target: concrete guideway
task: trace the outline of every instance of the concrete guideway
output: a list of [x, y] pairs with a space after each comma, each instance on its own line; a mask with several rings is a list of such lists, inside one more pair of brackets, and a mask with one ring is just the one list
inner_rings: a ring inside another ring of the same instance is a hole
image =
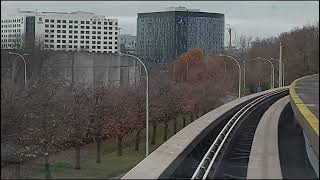
[[255, 132], [254, 138], [252, 144], [248, 166], [247, 173], [247, 179], [283, 179], [282, 175], [279, 157], [278, 136], [278, 127], [280, 116], [282, 112], [285, 107], [289, 102], [289, 96], [285, 96], [273, 104], [263, 115]]
[[184, 128], [164, 143], [147, 157], [127, 173], [122, 179], [154, 179], [163, 178], [172, 173], [180, 164], [185, 158], [201, 140], [205, 136], [219, 123], [221, 122], [221, 117], [225, 115], [234, 113], [241, 107], [249, 101], [260, 96], [265, 94], [271, 92], [281, 89], [286, 89], [289, 87], [282, 87], [257, 93], [250, 95], [244, 97], [223, 105], [209, 112], [193, 122]]
[[[290, 103], [294, 113], [295, 118], [302, 128], [308, 144], [307, 147], [311, 147], [311, 150], [308, 150], [308, 156], [311, 163], [316, 172], [317, 168], [318, 170], [319, 158], [319, 74], [315, 74], [300, 78], [291, 83], [289, 90], [290, 96]], [[317, 171], [317, 174], [319, 178], [319, 171]]]

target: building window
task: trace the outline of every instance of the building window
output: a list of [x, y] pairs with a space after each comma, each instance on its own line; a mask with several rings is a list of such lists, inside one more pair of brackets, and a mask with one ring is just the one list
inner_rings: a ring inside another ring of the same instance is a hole
[[61, 23], [61, 20], [57, 20], [57, 23]]
[[112, 35], [112, 32], [110, 32], [107, 34]]
[[89, 44], [89, 41], [86, 41], [86, 44]]
[[99, 21], [98, 20], [98, 24], [101, 25], [101, 22]]
[[81, 20], [81, 24], [84, 24], [86, 22], [82, 21]]
[[90, 27], [88, 26], [86, 26], [86, 29], [90, 29]]
[[47, 24], [45, 24], [45, 28], [49, 28], [49, 25]]
[[57, 30], [57, 33], [61, 33], [61, 30]]
[[45, 34], [45, 38], [48, 38], [48, 34]]
[[92, 29], [96, 29], [96, 26], [92, 26]]
[[66, 40], [62, 40], [62, 43], [66, 43]]
[[72, 30], [69, 30], [69, 33], [72, 33]]
[[72, 48], [72, 45], [70, 45], [67, 47]]
[[72, 35], [69, 35], [69, 38], [72, 38]]
[[96, 41], [92, 41], [92, 44], [96, 44]]
[[62, 38], [66, 38], [66, 35], [62, 35]]
[[50, 40], [50, 43], [54, 43], [54, 40]]
[[101, 29], [101, 26], [98, 26], [97, 29]]
[[80, 36], [81, 39], [84, 39], [84, 36]]
[[82, 46], [80, 46], [81, 49], [85, 49], [84, 48], [83, 44]]
[[75, 24], [78, 24], [78, 21], [74, 21]]
[[61, 48], [61, 45], [57, 45], [57, 48]]
[[97, 41], [97, 44], [101, 44], [101, 41]]
[[96, 34], [96, 31], [92, 31], [92, 34]]
[[109, 27], [109, 30], [112, 30], [112, 27]]
[[66, 20], [64, 20], [61, 22], [66, 23]]
[[51, 18], [50, 23], [54, 23], [54, 20], [52, 19]]
[[75, 35], [74, 38], [77, 39], [78, 37], [79, 36]]
[[64, 25], [61, 27], [66, 28], [66, 25]]
[[97, 31], [97, 34], [101, 34], [101, 31]]
[[62, 30], [62, 33], [66, 33], [66, 30]]
[[86, 36], [86, 39], [89, 39], [89, 36]]
[[69, 25], [69, 28], [73, 28], [73, 26], [71, 25]]
[[82, 31], [79, 33], [84, 34], [84, 31]]
[[92, 39], [96, 39], [96, 36], [92, 36]]
[[81, 44], [84, 44], [84, 41], [80, 41]]
[[57, 28], [61, 28], [61, 25], [57, 25]]
[[50, 35], [50, 38], [54, 38], [54, 35]]
[[96, 24], [95, 20], [94, 22], [93, 20], [92, 24]]
[[61, 40], [57, 40], [57, 43], [61, 43]]
[[79, 27], [76, 25], [73, 27], [77, 29]]
[[101, 39], [101, 36], [97, 36], [97, 39]]
[[90, 34], [90, 32], [88, 31], [86, 31], [86, 34]]
[[69, 20], [69, 23], [73, 23], [73, 21], [71, 20]]
[[92, 46], [92, 49], [96, 49], [96, 46]]
[[54, 25], [50, 25], [50, 28], [54, 28]]
[[110, 46], [107, 48], [112, 49], [112, 46]]
[[69, 40], [69, 43], [72, 43], [72, 40]]
[[77, 45], [74, 45], [74, 48], [77, 49]]
[[84, 26], [80, 26], [81, 29], [84, 29]]
[[45, 22], [49, 22], [49, 19], [45, 19]]
[[50, 30], [46, 29], [45, 32], [48, 33], [49, 31]]
[[109, 22], [109, 25], [112, 25], [112, 22]]

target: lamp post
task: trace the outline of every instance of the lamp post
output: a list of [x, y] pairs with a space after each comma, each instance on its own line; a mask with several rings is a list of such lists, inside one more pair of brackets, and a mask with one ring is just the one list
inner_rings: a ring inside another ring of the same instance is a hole
[[146, 76], [146, 157], [148, 156], [149, 152], [149, 133], [148, 135], [149, 129], [148, 131], [149, 127], [149, 117], [148, 100], [148, 86], [149, 88], [148, 79], [148, 72], [146, 66], [143, 62], [142, 60], [135, 56], [129, 54], [121, 53], [119, 50], [119, 55], [122, 56], [132, 57], [133, 58], [139, 61], [143, 66], [145, 70]]
[[271, 89], [275, 88], [274, 87], [274, 66], [272, 62], [268, 59], [260, 57], [257, 57], [257, 59], [259, 59], [264, 60], [269, 62], [271, 66], [271, 80], [270, 85], [271, 83]]
[[239, 70], [239, 76], [238, 91], [238, 98], [242, 97], [241, 96], [241, 68], [239, 62], [236, 58], [233, 57], [228, 55], [224, 55], [220, 54], [219, 56], [223, 57], [227, 57], [231, 59], [237, 63]]
[[279, 87], [282, 87], [282, 64], [281, 66], [282, 62], [282, 44], [280, 41], [279, 59], [279, 63], [280, 61], [279, 66], [279, 82], [278, 80], [279, 84]]
[[[285, 83], [284, 73], [284, 69], [285, 69], [283, 61], [279, 62], [281, 61], [279, 59], [273, 58], [269, 58], [270, 60], [274, 60], [278, 62], [280, 66], [280, 62], [282, 67], [282, 81], [283, 85], [285, 85], [284, 81]], [[280, 73], [279, 75], [279, 80], [280, 78]]]
[[[12, 52], [9, 52], [10, 55], [16, 55], [20, 57], [21, 57], [22, 61], [23, 59], [24, 67], [24, 86], [26, 89], [27, 77], [27, 72], [26, 74], [27, 70], [26, 72], [27, 68], [26, 70], [27, 66], [26, 68], [26, 62], [23, 56], [20, 54]], [[22, 54], [26, 56], [27, 55], [29, 54]]]

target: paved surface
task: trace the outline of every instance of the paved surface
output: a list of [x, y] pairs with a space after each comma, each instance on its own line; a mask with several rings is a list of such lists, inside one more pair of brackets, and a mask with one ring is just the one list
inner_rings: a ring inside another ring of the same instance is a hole
[[301, 79], [296, 82], [295, 89], [297, 94], [303, 102], [309, 109], [317, 118], [318, 122], [319, 120], [319, 75], [314, 75], [316, 76], [312, 76], [304, 78]]
[[289, 102], [289, 96], [285, 96], [276, 102], [271, 106], [269, 108], [264, 114], [261, 119], [256, 130], [251, 148], [250, 155], [247, 172], [247, 179], [283, 179], [282, 175], [280, 163], [278, 143], [278, 126], [280, 117], [282, 112], [285, 107]]

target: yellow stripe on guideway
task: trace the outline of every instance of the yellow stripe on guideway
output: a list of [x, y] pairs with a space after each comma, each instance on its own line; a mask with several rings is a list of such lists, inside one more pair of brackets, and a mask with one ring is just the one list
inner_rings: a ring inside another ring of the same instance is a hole
[[319, 121], [317, 118], [309, 109], [304, 103], [301, 99], [296, 92], [295, 88], [296, 82], [304, 78], [310, 77], [315, 75], [309, 75], [295, 80], [295, 82], [294, 80], [290, 86], [289, 91], [289, 92], [292, 99], [295, 104], [300, 112], [308, 122], [311, 127], [316, 133], [319, 137]]

